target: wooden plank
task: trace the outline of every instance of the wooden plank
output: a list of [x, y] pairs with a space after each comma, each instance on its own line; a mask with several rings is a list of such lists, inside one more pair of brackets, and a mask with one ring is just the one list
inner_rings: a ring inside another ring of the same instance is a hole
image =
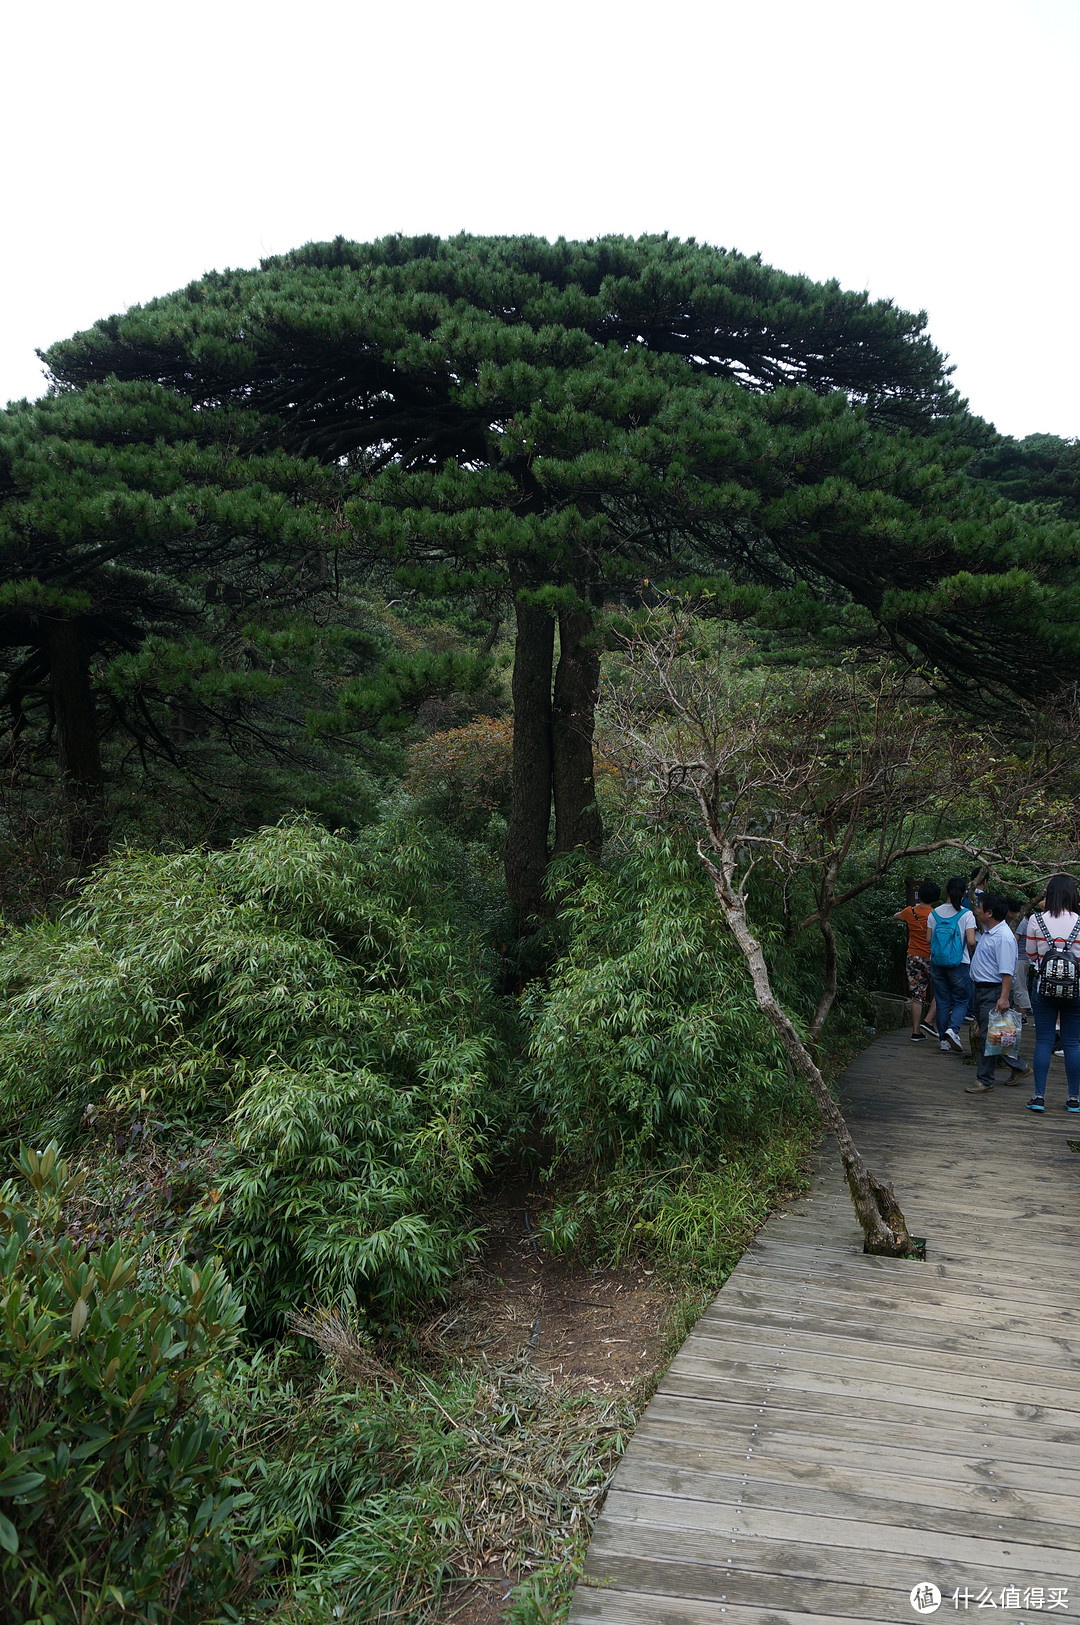
[[[1075, 1251], [1068, 1239], [1072, 1214], [1065, 1202], [1054, 1212], [996, 1211], [991, 1214], [980, 1211], [977, 1219], [954, 1217], [940, 1209], [925, 1219], [928, 1242], [928, 1265], [947, 1263], [953, 1272], [979, 1268], [992, 1279], [1024, 1277], [1031, 1260], [1030, 1249], [1008, 1233], [1009, 1227], [1043, 1225], [1045, 1242], [1041, 1250], [1045, 1264], [1066, 1275], [1076, 1271]], [[827, 1226], [813, 1227], [798, 1225], [799, 1246], [818, 1250], [863, 1256], [861, 1236], [829, 1238]], [[917, 1233], [924, 1233], [918, 1212], [908, 1213], [909, 1223]], [[983, 1239], [988, 1229], [999, 1232], [992, 1248], [985, 1247]]]
[[778, 1612], [772, 1609], [749, 1608], [678, 1597], [663, 1598], [638, 1592], [583, 1586], [577, 1591], [567, 1625], [850, 1625], [850, 1616]]
[[695, 1369], [689, 1354], [679, 1368], [671, 1367], [656, 1391], [674, 1397], [720, 1401], [736, 1399], [753, 1404], [812, 1406], [821, 1412], [850, 1417], [868, 1417], [878, 1424], [880, 1433], [913, 1424], [930, 1413], [952, 1428], [987, 1422], [993, 1433], [999, 1417], [1018, 1417], [1048, 1430], [1050, 1437], [1080, 1445], [1080, 1412], [1056, 1406], [1025, 1406], [1009, 1399], [999, 1399], [987, 1390], [986, 1399], [924, 1386], [909, 1388], [904, 1397], [889, 1397], [901, 1392], [887, 1383], [856, 1383], [849, 1378], [810, 1371], [784, 1371], [779, 1367], [734, 1373]]
[[729, 1279], [725, 1286], [731, 1301], [748, 1306], [764, 1304], [792, 1311], [805, 1310], [829, 1315], [859, 1313], [866, 1327], [886, 1326], [897, 1316], [910, 1317], [915, 1324], [929, 1321], [936, 1326], [969, 1327], [974, 1331], [991, 1330], [1022, 1336], [1026, 1327], [1043, 1333], [1059, 1343], [1061, 1339], [1080, 1341], [1080, 1319], [1069, 1308], [1052, 1315], [1035, 1316], [1019, 1309], [986, 1306], [980, 1299], [961, 1299], [942, 1291], [924, 1298], [868, 1293], [842, 1278], [814, 1284], [812, 1291], [801, 1283], [795, 1288], [785, 1277], [760, 1273], [753, 1278], [747, 1275]]
[[845, 1401], [831, 1394], [763, 1389], [752, 1395], [745, 1386], [727, 1396], [703, 1396], [695, 1384], [687, 1394], [665, 1381], [665, 1386], [658, 1390], [639, 1429], [653, 1417], [666, 1428], [695, 1429], [715, 1439], [719, 1432], [743, 1424], [744, 1438], [756, 1430], [763, 1441], [778, 1432], [811, 1433], [834, 1441], [857, 1441], [881, 1448], [921, 1448], [936, 1453], [946, 1451], [981, 1457], [1007, 1449], [1013, 1459], [1044, 1463], [1055, 1470], [1080, 1466], [1080, 1425], [1072, 1428], [1053, 1427], [1041, 1433], [1028, 1419], [1004, 1414], [975, 1418], [965, 1411], [930, 1413], [921, 1411], [916, 1401], [907, 1407], [891, 1406], [889, 1415], [880, 1414], [884, 1407], [870, 1406], [864, 1415], [854, 1414]]
[[1080, 1315], [1065, 1294], [1077, 1290], [1071, 1281], [1063, 1290], [1063, 1299], [1053, 1303], [1045, 1295], [1030, 1293], [1020, 1285], [1007, 1285], [1002, 1291], [941, 1277], [918, 1284], [885, 1282], [879, 1287], [871, 1280], [860, 1280], [842, 1267], [820, 1269], [816, 1272], [786, 1269], [779, 1263], [739, 1266], [739, 1285], [750, 1289], [756, 1282], [786, 1291], [793, 1300], [821, 1299], [861, 1297], [868, 1310], [895, 1308], [908, 1303], [915, 1309], [940, 1308], [961, 1319], [969, 1315], [1001, 1317], [1004, 1325], [1042, 1324], [1061, 1329], [1065, 1335], [1076, 1335], [1080, 1328]]
[[[1065, 1373], [1059, 1382], [1049, 1382], [1044, 1368], [1033, 1368], [1031, 1375], [1020, 1379], [1014, 1372], [990, 1371], [983, 1359], [954, 1357], [950, 1365], [940, 1357], [917, 1362], [913, 1368], [902, 1361], [887, 1360], [837, 1349], [819, 1350], [772, 1338], [755, 1343], [732, 1337], [724, 1338], [702, 1334], [680, 1352], [669, 1369], [683, 1376], [698, 1374], [719, 1378], [737, 1377], [749, 1381], [765, 1380], [765, 1373], [779, 1373], [783, 1379], [824, 1381], [831, 1387], [870, 1397], [919, 1394], [924, 1400], [929, 1393], [941, 1391], [948, 1396], [1040, 1407], [1080, 1419], [1080, 1393]], [[888, 1371], [889, 1380], [882, 1380], [881, 1372]]]
[[948, 1278], [973, 1281], [982, 1275], [990, 1283], [1015, 1277], [1026, 1281], [1027, 1287], [1056, 1302], [1060, 1295], [1056, 1273], [1032, 1282], [1026, 1272], [1030, 1269], [1031, 1251], [1020, 1246], [1019, 1238], [1000, 1238], [991, 1245], [986, 1231], [996, 1224], [1038, 1223], [1047, 1225], [1047, 1244], [1039, 1250], [1043, 1258], [1056, 1264], [1064, 1276], [1080, 1277], [1074, 1251], [1053, 1233], [1067, 1221], [1063, 1215], [1038, 1215], [1032, 1220], [1017, 1216], [974, 1222], [963, 1231], [958, 1227], [949, 1234], [928, 1232], [928, 1249], [926, 1261], [878, 1259], [863, 1252], [862, 1237], [841, 1235], [821, 1242], [801, 1233], [786, 1240], [783, 1236], [759, 1235], [743, 1257], [746, 1263], [777, 1260], [787, 1268], [801, 1266], [816, 1270], [827, 1263], [835, 1268], [854, 1261], [856, 1273], [885, 1275], [908, 1280], [915, 1286], [928, 1276], [944, 1273]]
[[[770, 1611], [792, 1608], [794, 1596], [813, 1615], [880, 1622], [896, 1619], [914, 1620], [907, 1591], [866, 1584], [850, 1584], [803, 1576], [793, 1585], [789, 1575], [763, 1571], [747, 1574], [674, 1559], [668, 1562], [590, 1549], [583, 1583], [576, 1588], [574, 1605], [583, 1595], [613, 1605], [613, 1596], [628, 1592], [649, 1595], [656, 1600], [658, 1611], [667, 1599], [683, 1599], [698, 1605], [742, 1606]], [[714, 1616], [704, 1612], [690, 1618], [706, 1620]], [[915, 1579], [934, 1579], [933, 1574], [921, 1573]], [[1005, 1616], [997, 1615], [994, 1625], [1004, 1625]], [[590, 1586], [605, 1586], [606, 1591], [590, 1590]]]
[[752, 1480], [742, 1476], [746, 1458], [736, 1452], [639, 1440], [619, 1469], [619, 1488], [723, 1503], [803, 1511], [812, 1506], [821, 1518], [841, 1517], [869, 1522], [892, 1521], [914, 1528], [932, 1527], [939, 1532], [980, 1535], [988, 1520], [1014, 1541], [1030, 1541], [1034, 1530], [1042, 1546], [1075, 1549], [1080, 1517], [1080, 1493], [1024, 1492], [988, 1482], [950, 1483], [929, 1478], [857, 1470], [854, 1466], [825, 1467], [770, 1453], [756, 1465]]
[[1020, 1336], [1026, 1329], [1037, 1335], [1080, 1342], [1080, 1319], [1068, 1312], [1035, 1317], [1025, 1311], [1019, 1298], [1011, 1305], [988, 1306], [984, 1300], [961, 1298], [942, 1289], [928, 1296], [870, 1293], [842, 1278], [814, 1283], [812, 1290], [783, 1276], [762, 1271], [728, 1278], [723, 1303], [749, 1308], [764, 1307], [785, 1313], [818, 1313], [832, 1318], [841, 1315], [854, 1316], [871, 1336], [878, 1325], [887, 1330], [896, 1317], [909, 1318], [921, 1332], [929, 1321], [938, 1332], [962, 1337], [985, 1326]]
[[[665, 1597], [633, 1591], [582, 1587], [576, 1598], [567, 1625], [851, 1625], [852, 1619], [861, 1616], [816, 1613], [749, 1606], [680, 1597]], [[1001, 1625], [1032, 1625], [1037, 1616], [998, 1609], [991, 1617]], [[884, 1602], [883, 1607], [897, 1610], [883, 1613], [881, 1619], [904, 1618], [917, 1623], [918, 1616], [913, 1613], [905, 1596], [902, 1613], [900, 1602]]]
[[[596, 1527], [587, 1568], [596, 1579], [615, 1576], [628, 1565], [650, 1564], [656, 1590], [664, 1592], [664, 1575], [691, 1567], [699, 1596], [724, 1597], [724, 1601], [762, 1603], [770, 1593], [777, 1597], [806, 1596], [809, 1586], [834, 1586], [832, 1608], [844, 1588], [859, 1588], [874, 1598], [874, 1607], [880, 1607], [880, 1592], [892, 1592], [908, 1604], [909, 1592], [918, 1579], [929, 1579], [946, 1592], [965, 1582], [965, 1570], [951, 1558], [897, 1557], [891, 1553], [807, 1544], [793, 1540], [742, 1540], [733, 1547], [719, 1547], [713, 1537], [684, 1529], [654, 1529], [646, 1524], [622, 1524], [606, 1515]], [[1026, 1573], [1004, 1557], [999, 1565], [979, 1567], [978, 1583], [996, 1590], [1012, 1584], [1046, 1584], [1046, 1567]], [[688, 1594], [680, 1585], [675, 1594]], [[806, 1601], [814, 1605], [812, 1593]]]
[[[568, 1625], [647, 1625], [850, 1625], [854, 1618], [868, 1618], [883, 1621], [895, 1619], [917, 1620], [907, 1598], [881, 1592], [879, 1614], [823, 1614], [686, 1597], [662, 1596], [636, 1591], [586, 1585], [577, 1592]], [[1003, 1625], [1033, 1625], [1041, 1616], [1028, 1610], [1002, 1609], [996, 1604], [994, 1614], [985, 1616]], [[950, 1602], [941, 1605], [949, 1610], [949, 1616], [959, 1617]]]
[[[1047, 1285], [1045, 1276], [1031, 1278], [1032, 1254], [1026, 1261], [1023, 1271], [1010, 1271], [992, 1257], [973, 1264], [878, 1259], [864, 1254], [860, 1247], [816, 1247], [758, 1238], [741, 1260], [736, 1270], [749, 1272], [760, 1265], [788, 1274], [800, 1273], [812, 1278], [840, 1277], [852, 1282], [861, 1281], [871, 1289], [881, 1286], [894, 1291], [939, 1291], [944, 1283], [954, 1285], [967, 1295], [984, 1295], [995, 1301], [1012, 1297], [1022, 1289], [1025, 1303], [1035, 1307], [1044, 1303], [1051, 1309], [1061, 1309], [1064, 1283], [1058, 1279]], [[1080, 1275], [1071, 1252], [1065, 1281], [1080, 1286]]]
[[890, 1367], [911, 1367], [913, 1372], [935, 1362], [943, 1370], [970, 1370], [973, 1357], [981, 1369], [1013, 1377], [1018, 1368], [1038, 1370], [1051, 1380], [1067, 1384], [1080, 1370], [1080, 1340], [980, 1335], [943, 1333], [936, 1323], [914, 1325], [909, 1315], [897, 1315], [886, 1329], [854, 1317], [843, 1319], [761, 1307], [750, 1311], [735, 1303], [719, 1302], [695, 1324], [695, 1337], [722, 1342], [735, 1338], [763, 1346], [774, 1346], [779, 1338], [790, 1348], [829, 1350], [888, 1363]]
[[[1047, 1553], [1044, 1544], [1004, 1537], [995, 1520], [986, 1516], [981, 1534], [954, 1533], [946, 1536], [928, 1524], [921, 1527], [865, 1518], [816, 1515], [810, 1508], [810, 1496], [804, 1508], [780, 1511], [743, 1504], [715, 1503], [693, 1498], [643, 1493], [614, 1487], [604, 1507], [607, 1518], [619, 1524], [719, 1538], [721, 1546], [742, 1547], [747, 1540], [789, 1542], [855, 1551], [863, 1563], [869, 1555], [872, 1565], [880, 1555], [955, 1560], [962, 1571], [972, 1573], [1012, 1567], [1014, 1573], [1041, 1571]], [[1054, 1571], [1064, 1582], [1080, 1579], [1080, 1556], [1073, 1542], [1072, 1548], [1055, 1547], [1053, 1558]], [[715, 1539], [709, 1543], [712, 1550], [719, 1550]]]
[[[984, 1432], [980, 1440], [970, 1431], [931, 1427], [909, 1427], [899, 1439], [882, 1439], [882, 1429], [871, 1421], [824, 1416], [804, 1409], [776, 1413], [764, 1422], [756, 1408], [733, 1405], [703, 1417], [684, 1401], [665, 1404], [666, 1396], [657, 1396], [651, 1403], [629, 1449], [641, 1438], [678, 1445], [703, 1442], [738, 1451], [759, 1470], [767, 1469], [774, 1455], [836, 1465], [848, 1463], [870, 1471], [922, 1474], [942, 1480], [1001, 1482], [1033, 1491], [1045, 1488], [1051, 1475], [1063, 1493], [1080, 1494], [1080, 1454], [1075, 1440], [1063, 1443], [1032, 1438], [1026, 1429], [1010, 1436], [1008, 1429]], [[757, 1433], [750, 1420], [736, 1420], [733, 1411], [759, 1416]]]

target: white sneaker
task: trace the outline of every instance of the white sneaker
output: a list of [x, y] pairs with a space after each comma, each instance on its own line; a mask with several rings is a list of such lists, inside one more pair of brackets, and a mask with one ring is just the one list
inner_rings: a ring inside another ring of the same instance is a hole
[[946, 1032], [946, 1039], [948, 1044], [955, 1052], [962, 1053], [964, 1047], [960, 1037], [954, 1028], [949, 1028]]
[[946, 1041], [942, 1040], [939, 1044], [939, 1050], [944, 1053], [951, 1053], [951, 1045]]

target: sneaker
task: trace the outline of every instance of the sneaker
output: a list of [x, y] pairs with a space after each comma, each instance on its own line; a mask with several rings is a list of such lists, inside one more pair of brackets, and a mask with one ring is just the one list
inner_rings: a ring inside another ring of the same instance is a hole
[[966, 1086], [964, 1092], [971, 1094], [979, 1094], [993, 1091], [994, 1085], [990, 1083], [985, 1083], [978, 1081], [976, 1083]]
[[949, 1046], [957, 1053], [962, 1053], [964, 1047], [960, 1037], [954, 1028], [949, 1027], [946, 1032], [946, 1040]]
[[1080, 1113], [1080, 1098], [1070, 1097], [1066, 1103], [1066, 1110], [1072, 1113]]
[[1036, 1112], [1045, 1112], [1045, 1102], [1044, 1097], [1035, 1095], [1027, 1103], [1027, 1109]]
[[943, 1040], [939, 1042], [939, 1050], [943, 1053], [951, 1053], [951, 1046], [947, 1041]]
[[1064, 1052], [1061, 1047], [1057, 1047], [1052, 1052], [1052, 1058], [1056, 1060], [1064, 1060]]
[[912, 1042], [921, 1043], [925, 1041], [925, 1035], [921, 1032], [911, 1033], [910, 1040]]
[[928, 1037], [933, 1039], [937, 1039], [939, 1035], [936, 1029], [926, 1022], [922, 1022], [920, 1025], [923, 1033]]

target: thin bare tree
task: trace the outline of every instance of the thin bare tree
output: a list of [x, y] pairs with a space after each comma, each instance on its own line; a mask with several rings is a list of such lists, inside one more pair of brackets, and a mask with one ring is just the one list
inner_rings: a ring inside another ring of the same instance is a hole
[[[706, 629], [686, 605], [668, 602], [646, 612], [623, 640], [604, 694], [608, 746], [665, 817], [688, 805], [697, 834], [697, 849], [729, 927], [746, 961], [758, 1005], [778, 1035], [793, 1068], [805, 1080], [836, 1143], [869, 1253], [910, 1256], [914, 1243], [891, 1184], [878, 1179], [866, 1166], [818, 1065], [817, 1044], [837, 992], [836, 910], [878, 882], [897, 863], [951, 848], [988, 864], [1000, 857], [963, 833], [962, 814], [970, 794], [971, 764], [929, 747], [936, 718], [924, 699], [911, 697], [904, 682], [879, 666], [822, 672], [777, 673], [748, 662], [736, 639], [717, 656], [714, 628]], [[824, 942], [822, 996], [804, 1033], [775, 995], [765, 951], [748, 915], [749, 882], [761, 865], [769, 867], [781, 884], [790, 937], [815, 926]], [[794, 916], [787, 901], [810, 884], [814, 908]]]

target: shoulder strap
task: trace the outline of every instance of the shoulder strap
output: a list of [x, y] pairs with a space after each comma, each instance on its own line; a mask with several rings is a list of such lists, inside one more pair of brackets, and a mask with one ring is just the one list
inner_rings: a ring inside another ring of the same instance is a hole
[[1046, 952], [1057, 951], [1068, 952], [1080, 934], [1080, 916], [1065, 942], [1062, 950], [1057, 950], [1055, 946], [1056, 941], [1041, 914], [1036, 912], [1035, 918], [1047, 942]]

